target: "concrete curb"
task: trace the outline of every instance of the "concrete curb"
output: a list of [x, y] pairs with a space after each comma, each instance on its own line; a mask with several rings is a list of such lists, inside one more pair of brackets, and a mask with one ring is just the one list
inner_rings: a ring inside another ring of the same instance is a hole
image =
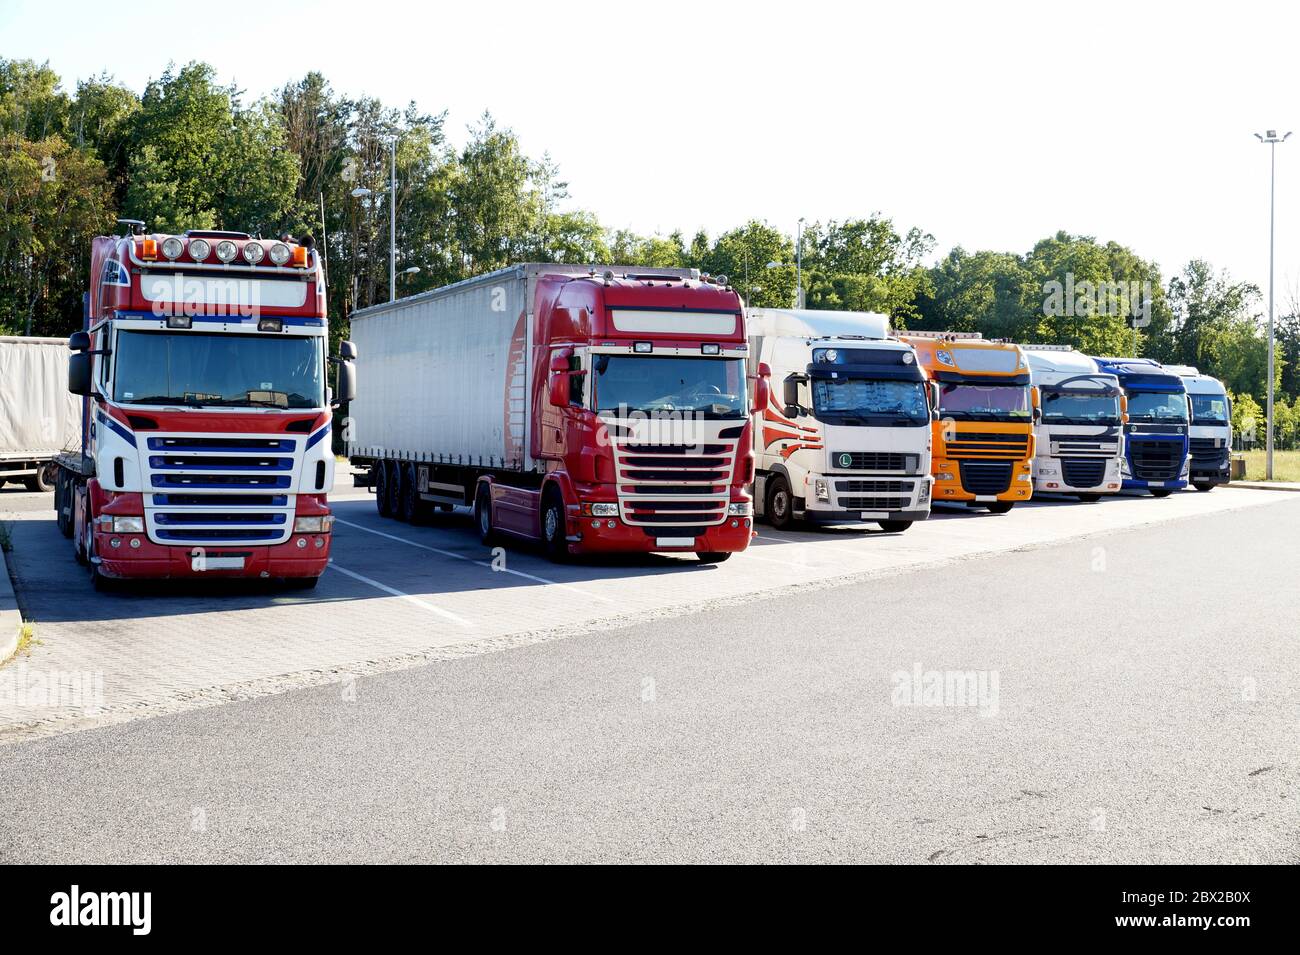
[[1300, 483], [1292, 482], [1256, 482], [1234, 481], [1228, 486], [1249, 489], [1294, 492], [1300, 492]]
[[16, 653], [20, 631], [23, 621], [17, 605], [7, 565], [7, 557], [0, 547], [0, 665], [4, 664]]

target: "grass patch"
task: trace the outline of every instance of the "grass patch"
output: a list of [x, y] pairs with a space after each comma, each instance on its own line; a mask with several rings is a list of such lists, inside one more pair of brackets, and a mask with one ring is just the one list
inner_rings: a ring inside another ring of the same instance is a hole
[[30, 656], [31, 648], [34, 644], [39, 645], [40, 641], [36, 640], [35, 637], [33, 624], [29, 622], [24, 622], [20, 627], [16, 654], [22, 654]]
[[[1274, 480], [1284, 482], [1300, 482], [1300, 450], [1281, 451], [1274, 450]], [[1246, 463], [1246, 480], [1251, 481], [1265, 481], [1266, 465], [1266, 450], [1256, 449], [1244, 452]]]

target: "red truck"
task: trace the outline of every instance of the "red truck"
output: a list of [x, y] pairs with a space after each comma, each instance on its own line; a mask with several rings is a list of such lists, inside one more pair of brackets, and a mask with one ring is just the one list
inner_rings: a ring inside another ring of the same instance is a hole
[[267, 241], [236, 232], [191, 231], [181, 235], [143, 234], [143, 224], [124, 219], [128, 234], [94, 239], [84, 329], [71, 335], [68, 389], [83, 397], [81, 449], [57, 458], [56, 509], [58, 524], [100, 590], [124, 579], [219, 577], [281, 578], [291, 586], [313, 587], [329, 561], [332, 519], [326, 497], [334, 479], [328, 363], [340, 363], [338, 400], [351, 399], [355, 380], [346, 342], [342, 359], [329, 359], [325, 291], [321, 267], [312, 239]]
[[503, 537], [539, 541], [553, 559], [606, 552], [693, 552], [702, 562], [719, 563], [751, 540], [753, 460], [746, 360], [748, 350], [741, 298], [726, 282], [689, 270], [523, 264], [355, 313], [351, 324], [364, 396], [351, 404], [349, 456], [366, 469], [381, 515], [414, 522], [436, 508], [469, 505], [484, 543]]

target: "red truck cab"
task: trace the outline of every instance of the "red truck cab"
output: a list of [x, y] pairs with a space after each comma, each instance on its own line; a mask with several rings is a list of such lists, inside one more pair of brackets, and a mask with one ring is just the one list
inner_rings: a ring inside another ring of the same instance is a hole
[[[319, 261], [310, 239], [265, 241], [241, 233], [194, 231], [181, 235], [143, 235], [140, 223], [127, 234], [94, 239], [85, 329], [70, 338], [69, 390], [85, 397], [81, 453], [58, 458], [56, 508], [60, 530], [73, 540], [77, 558], [89, 564], [97, 588], [122, 579], [218, 577], [275, 577], [300, 587], [312, 587], [329, 562], [332, 518], [325, 498], [333, 483], [325, 292]], [[349, 365], [340, 375], [342, 398], [353, 389]]]

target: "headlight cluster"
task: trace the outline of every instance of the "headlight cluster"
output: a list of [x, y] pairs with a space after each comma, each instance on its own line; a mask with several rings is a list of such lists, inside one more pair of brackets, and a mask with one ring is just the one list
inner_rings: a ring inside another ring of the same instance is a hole
[[265, 256], [265, 249], [259, 242], [250, 241], [245, 244], [243, 251], [243, 257], [248, 264], [253, 265], [260, 263]]
[[728, 504], [727, 512], [728, 516], [750, 516], [752, 513], [752, 502], [734, 502]]
[[293, 533], [326, 533], [330, 531], [334, 520], [332, 514], [322, 516], [300, 516], [295, 518]]
[[619, 507], [617, 503], [594, 503], [589, 505], [589, 515], [596, 517], [614, 517], [618, 516]]
[[141, 516], [115, 516], [112, 520], [112, 529], [113, 533], [140, 533], [144, 532], [144, 518]]

